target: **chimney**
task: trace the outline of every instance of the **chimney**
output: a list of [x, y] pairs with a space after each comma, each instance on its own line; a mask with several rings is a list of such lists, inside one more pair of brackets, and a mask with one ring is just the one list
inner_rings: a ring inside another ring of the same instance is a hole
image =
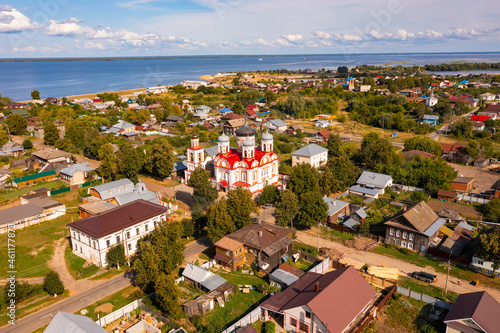
[[336, 206], [336, 200], [334, 198], [333, 203], [333, 205]]
[[314, 290], [315, 292], [319, 292], [320, 291], [319, 282], [315, 282], [315, 289]]
[[262, 231], [258, 231], [258, 235], [261, 236], [263, 235]]

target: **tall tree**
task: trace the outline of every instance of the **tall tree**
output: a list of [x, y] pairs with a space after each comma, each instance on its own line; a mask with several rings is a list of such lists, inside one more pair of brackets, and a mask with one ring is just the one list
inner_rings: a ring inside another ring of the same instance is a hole
[[326, 220], [327, 216], [328, 206], [323, 200], [322, 194], [317, 191], [309, 191], [304, 194], [299, 215], [299, 220], [301, 224], [311, 227], [322, 221]]
[[34, 90], [31, 92], [31, 96], [33, 100], [40, 100], [40, 94], [38, 90]]
[[354, 184], [359, 176], [360, 172], [359, 168], [346, 156], [343, 156], [335, 158], [330, 158], [327, 163], [320, 179], [320, 185], [323, 194], [328, 195], [333, 192], [342, 191]]
[[178, 288], [172, 276], [161, 273], [157, 278], [155, 284], [155, 291], [157, 295], [157, 299], [162, 308], [169, 314], [171, 318], [176, 319], [180, 318], [181, 312], [181, 308], [179, 303], [180, 293]]
[[496, 198], [498, 199], [492, 200], [491, 200], [486, 204], [482, 206], [482, 210], [484, 214], [485, 220], [493, 222], [500, 223], [500, 199]]
[[307, 192], [312, 191], [319, 191], [319, 174], [317, 170], [310, 165], [305, 163], [303, 163], [296, 166], [291, 169], [290, 178], [288, 182], [288, 186], [290, 190], [296, 194], [299, 199], [299, 202], [302, 202], [302, 195]]
[[213, 242], [215, 242], [219, 240], [227, 234], [234, 231], [234, 224], [229, 213], [229, 208], [226, 200], [221, 198], [221, 200], [207, 208], [207, 229], [208, 235]]
[[52, 122], [48, 122], [43, 126], [44, 130], [44, 144], [49, 145], [54, 145], [57, 140], [59, 140], [60, 131], [59, 130]]
[[476, 253], [482, 260], [487, 261], [491, 261], [492, 263], [493, 272], [497, 271], [500, 267], [500, 226], [497, 226], [490, 230], [480, 235], [480, 244], [478, 248]]
[[187, 185], [193, 188], [193, 205], [192, 210], [195, 216], [200, 214], [205, 208], [213, 203], [218, 197], [218, 192], [216, 188], [212, 185], [210, 178], [210, 172], [199, 166], [192, 172]]
[[123, 244], [121, 243], [120, 243], [110, 248], [106, 254], [106, 260], [107, 262], [110, 267], [118, 267], [123, 266], [126, 262], [125, 248]]
[[142, 155], [141, 157], [139, 152], [128, 145], [123, 145], [117, 153], [116, 156], [116, 173], [118, 179], [123, 178], [127, 178], [136, 183], [138, 180], [138, 173], [142, 168], [144, 160]]
[[291, 190], [288, 189], [283, 191], [280, 195], [279, 200], [276, 204], [275, 219], [276, 217], [276, 224], [280, 226], [287, 226], [295, 218], [299, 211], [299, 203], [297, 197]]
[[258, 203], [259, 205], [263, 205], [267, 203], [272, 203], [274, 204], [279, 198], [280, 193], [278, 188], [276, 186], [272, 185], [268, 185], [263, 188], [263, 189], [258, 199]]
[[161, 254], [157, 250], [154, 244], [150, 241], [138, 241], [137, 256], [138, 258], [134, 261], [133, 268], [136, 273], [136, 284], [147, 293], [154, 291], [154, 287], [155, 281], [151, 278], [160, 275]]
[[165, 177], [169, 176], [172, 172], [174, 164], [174, 160], [173, 149], [166, 138], [160, 138], [154, 140], [152, 145], [147, 149], [146, 154], [146, 160], [144, 166], [148, 172], [160, 177]]
[[437, 142], [426, 136], [415, 136], [404, 141], [404, 151], [414, 150], [418, 150], [428, 152], [433, 154], [438, 157], [441, 156], [441, 145]]
[[342, 142], [340, 136], [337, 134], [330, 134], [327, 144], [328, 154], [331, 157], [339, 157], [343, 155], [344, 154], [344, 150]]
[[368, 144], [361, 150], [361, 154], [363, 161], [369, 169], [373, 170], [377, 170], [378, 166], [390, 165], [397, 161], [397, 157], [390, 142], [386, 138], [382, 138]]
[[25, 133], [26, 133], [27, 124], [27, 120], [22, 116], [18, 114], [14, 114], [7, 117], [5, 121], [5, 125], [7, 126], [8, 132], [12, 135], [21, 135]]
[[50, 295], [58, 295], [64, 292], [64, 287], [63, 282], [62, 282], [58, 273], [54, 271], [50, 271], [47, 275], [44, 280], [43, 287], [46, 292]]
[[101, 163], [98, 170], [98, 174], [102, 177], [107, 181], [112, 180], [114, 174], [116, 170], [116, 160], [112, 145], [110, 143], [106, 143], [99, 149], [98, 154]]
[[227, 196], [227, 203], [230, 208], [229, 213], [234, 224], [236, 229], [239, 229], [251, 223], [251, 213], [255, 208], [254, 202], [252, 198], [252, 194], [247, 190], [242, 187], [237, 187], [236, 189], [230, 190]]
[[[0, 130], [0, 146], [1, 146], [7, 142], [8, 142], [9, 139], [7, 134], [6, 131], [2, 130]], [[29, 148], [24, 148], [27, 149]]]

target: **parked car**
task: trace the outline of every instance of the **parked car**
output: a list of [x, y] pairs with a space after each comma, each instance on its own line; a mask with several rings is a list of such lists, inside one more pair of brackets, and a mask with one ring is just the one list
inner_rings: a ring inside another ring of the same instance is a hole
[[412, 273], [412, 277], [415, 279], [420, 280], [427, 283], [437, 282], [437, 276], [429, 273], [424, 272], [420, 271], [422, 272], [414, 272]]
[[263, 208], [264, 209], [268, 209], [273, 207], [273, 204], [268, 203], [262, 206]]

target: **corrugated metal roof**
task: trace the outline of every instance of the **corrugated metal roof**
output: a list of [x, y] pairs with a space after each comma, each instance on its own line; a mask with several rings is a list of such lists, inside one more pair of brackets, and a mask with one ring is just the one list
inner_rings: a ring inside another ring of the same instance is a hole
[[24, 182], [32, 180], [35, 180], [40, 178], [49, 176], [53, 175], [57, 175], [56, 171], [54, 170], [49, 170], [51, 171], [47, 171], [34, 174], [17, 178], [13, 179], [13, 182], [17, 183]]
[[438, 230], [442, 233], [447, 236], [451, 236], [451, 235], [453, 232], [454, 231], [450, 229], [444, 225]]
[[272, 279], [276, 280], [281, 283], [285, 284], [289, 286], [298, 280], [299, 278], [293, 274], [278, 268], [274, 272], [270, 274], [270, 279]]
[[45, 329], [44, 333], [107, 333], [107, 331], [102, 328], [91, 319], [85, 316], [68, 313], [60, 311], [56, 315], [46, 329]]
[[72, 165], [66, 168], [60, 170], [60, 173], [65, 174], [71, 176], [75, 175], [73, 174], [79, 171], [83, 172], [87, 172], [95, 170], [94, 168], [89, 167], [89, 163], [87, 162], [82, 162], [84, 163], [80, 163]]
[[357, 225], [361, 223], [357, 221], [351, 218], [349, 219], [343, 223], [343, 225], [353, 230], [356, 225]]
[[223, 285], [223, 284], [227, 282], [226, 280], [218, 275], [211, 272], [203, 268], [193, 264], [189, 262], [182, 274], [185, 277], [189, 278], [189, 279], [199, 283], [204, 287], [211, 291], [212, 291]]
[[434, 222], [428, 229], [423, 232], [424, 235], [430, 237], [445, 224], [446, 221], [444, 219], [440, 218]]
[[351, 191], [357, 192], [361, 193], [375, 196], [379, 194], [379, 192], [375, 190], [370, 189], [357, 186], [352, 186], [348, 189]]
[[325, 152], [329, 150], [325, 148], [314, 144], [310, 144], [294, 152], [292, 152], [292, 155], [311, 157]]
[[134, 189], [134, 184], [127, 178], [117, 180], [92, 187], [88, 190], [93, 189], [101, 195], [101, 199], [105, 200], [114, 197], [119, 194], [122, 194], [132, 192]]
[[366, 211], [362, 208], [361, 208], [359, 209], [355, 212], [361, 219], [363, 219], [367, 217], [367, 215]]
[[328, 216], [331, 216], [344, 208], [350, 204], [348, 203], [343, 201], [328, 197], [324, 197], [323, 200], [328, 206]]
[[356, 183], [372, 187], [385, 188], [392, 179], [393, 178], [389, 175], [377, 173], [366, 171], [364, 171], [359, 178]]
[[28, 218], [40, 214], [42, 214], [44, 210], [42, 208], [30, 203], [1, 210], [0, 211], [0, 221], [1, 225], [5, 225], [12, 222], [22, 219]]

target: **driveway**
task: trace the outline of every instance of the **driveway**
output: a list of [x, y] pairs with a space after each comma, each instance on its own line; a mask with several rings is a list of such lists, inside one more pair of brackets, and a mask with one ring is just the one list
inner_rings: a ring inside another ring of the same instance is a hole
[[452, 167], [458, 172], [458, 177], [462, 176], [465, 177], [471, 177], [475, 178], [475, 182], [473, 192], [478, 194], [483, 191], [487, 191], [491, 189], [495, 183], [499, 180], [500, 176], [499, 172], [489, 171], [489, 166], [483, 168], [479, 167], [460, 165], [461, 164], [447, 163]]
[[[362, 251], [347, 247], [339, 243], [324, 239], [319, 237], [319, 248], [324, 247], [333, 249], [344, 252], [348, 258], [362, 262], [370, 266], [384, 266], [388, 268], [397, 268], [400, 275], [407, 276], [415, 271], [421, 271], [422, 267], [400, 260], [370, 252]], [[500, 290], [487, 287], [480, 285], [477, 287], [464, 282], [458, 285], [456, 277], [450, 277], [448, 285], [449, 290], [460, 294], [485, 290], [493, 296], [496, 300], [500, 302]], [[299, 241], [315, 247], [317, 246], [317, 236], [315, 235], [316, 229], [312, 227], [309, 232], [297, 231], [297, 236]], [[432, 285], [445, 289], [446, 274], [435, 272], [433, 268], [427, 267], [425, 271], [437, 275], [438, 282]]]

